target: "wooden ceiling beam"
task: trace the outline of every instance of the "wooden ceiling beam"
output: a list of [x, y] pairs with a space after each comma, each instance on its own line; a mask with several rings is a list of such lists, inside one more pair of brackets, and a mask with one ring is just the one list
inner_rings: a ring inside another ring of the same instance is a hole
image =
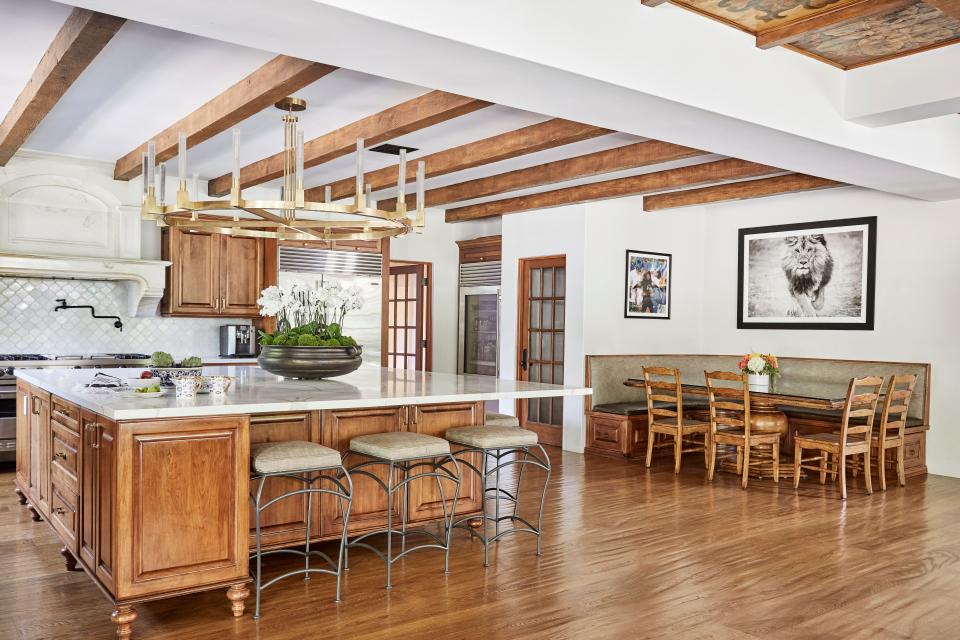
[[[425, 206], [430, 207], [539, 186], [694, 157], [708, 155], [708, 152], [656, 140], [650, 140], [530, 167], [432, 189], [425, 192]], [[378, 203], [380, 209], [393, 210], [396, 206], [396, 199], [392, 198]], [[416, 205], [415, 193], [407, 196], [408, 209]]]
[[[441, 91], [433, 91], [352, 123], [304, 143], [304, 166], [309, 168], [355, 152], [357, 138], [364, 138], [366, 147], [375, 146], [394, 138], [485, 108], [492, 103]], [[283, 173], [283, 154], [279, 152], [271, 156], [241, 168], [240, 175], [241, 188], [251, 187], [281, 177]], [[211, 195], [222, 196], [229, 192], [232, 178], [231, 174], [225, 174], [211, 181], [208, 190]]]
[[0, 166], [5, 166], [16, 152], [82, 73], [125, 23], [125, 19], [88, 10], [75, 8], [70, 14], [42, 57], [28, 82], [15, 101], [0, 125]]
[[764, 197], [783, 194], [845, 186], [845, 183], [803, 174], [786, 175], [745, 181], [645, 196], [643, 204], [644, 211], [657, 211], [666, 209]]
[[445, 218], [446, 222], [456, 222], [493, 217], [530, 210], [567, 205], [675, 189], [685, 187], [783, 173], [780, 169], [738, 159], [725, 159], [717, 161], [657, 172], [581, 185], [545, 192], [499, 200], [447, 210]]
[[[281, 55], [272, 59], [249, 75], [151, 138], [156, 144], [156, 162], [164, 162], [176, 156], [178, 149], [178, 139], [181, 132], [187, 135], [187, 147], [191, 148], [211, 138], [336, 70], [333, 66]], [[140, 175], [142, 170], [142, 154], [146, 152], [149, 140], [145, 142], [119, 159], [115, 163], [114, 178], [118, 180], [130, 180]]]
[[928, 4], [948, 15], [956, 19], [960, 20], [960, 0], [923, 0]]
[[777, 26], [759, 32], [756, 37], [757, 48], [766, 49], [792, 43], [813, 32], [857, 22], [871, 16], [888, 14], [914, 4], [917, 0], [860, 0], [814, 13], [805, 18], [789, 21]]
[[[428, 178], [463, 170], [612, 133], [611, 130], [560, 119], [554, 119], [428, 155], [408, 161], [407, 174], [408, 182], [415, 179], [417, 161], [425, 161], [425, 173]], [[374, 191], [395, 185], [398, 177], [397, 164], [364, 174], [364, 180]], [[332, 183], [332, 196], [334, 200], [354, 195], [355, 177], [349, 177]], [[307, 189], [306, 198], [312, 200], [324, 199], [324, 186]]]

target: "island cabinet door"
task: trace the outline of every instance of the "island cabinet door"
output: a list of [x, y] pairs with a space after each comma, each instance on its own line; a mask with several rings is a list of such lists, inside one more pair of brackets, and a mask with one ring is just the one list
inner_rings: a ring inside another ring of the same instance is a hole
[[[447, 429], [460, 426], [481, 425], [484, 421], [484, 407], [482, 402], [476, 403], [462, 403], [410, 406], [407, 430], [443, 438]], [[441, 505], [441, 494], [434, 477], [411, 482], [409, 520], [413, 522], [444, 517]], [[465, 465], [460, 465], [461, 477], [461, 491], [457, 505], [457, 513], [463, 514], [481, 511], [480, 477]], [[454, 484], [441, 479], [444, 498], [449, 509], [454, 493]], [[477, 454], [471, 454], [471, 460], [474, 465], [479, 467], [481, 457]], [[458, 447], [453, 446], [452, 450], [456, 451]], [[452, 469], [452, 464], [446, 466]]]
[[31, 442], [31, 418], [30, 397], [31, 389], [30, 385], [21, 380], [17, 380], [16, 445], [16, 480], [21, 491], [26, 495], [30, 496], [31, 476], [31, 466], [30, 462], [32, 453]]
[[50, 469], [49, 461], [50, 457], [50, 394], [34, 387], [30, 394], [29, 436], [30, 456], [29, 466], [30, 472], [29, 496], [35, 509], [45, 516], [49, 514], [50, 479], [49, 475]]
[[[387, 407], [381, 408], [354, 410], [327, 410], [323, 412], [323, 444], [346, 454], [351, 439], [358, 436], [377, 433], [403, 431], [405, 407]], [[372, 478], [355, 473], [352, 477], [353, 485], [353, 495], [349, 531], [353, 534], [376, 528], [384, 528], [387, 522], [387, 499], [384, 489]], [[322, 498], [321, 519], [322, 533], [325, 537], [338, 534], [342, 531], [342, 520], [337, 498], [324, 494]], [[387, 476], [386, 465], [376, 465], [365, 468], [385, 481]], [[349, 466], [370, 459], [353, 453], [345, 463]], [[393, 505], [395, 522], [399, 522], [399, 495]]]
[[113, 532], [115, 596], [119, 599], [174, 593], [219, 585], [248, 578], [249, 422], [247, 416], [224, 416], [119, 423], [116, 441], [115, 466], [116, 499], [113, 517]]
[[85, 410], [81, 413], [80, 428], [80, 438], [82, 463], [80, 467], [80, 523], [78, 535], [78, 551], [81, 562], [110, 590], [114, 589], [113, 567], [114, 563], [113, 548], [113, 506], [115, 498], [114, 467], [116, 424]]
[[[304, 542], [308, 503], [305, 493], [283, 499], [261, 512], [262, 544], [266, 546]], [[258, 415], [250, 417], [250, 447], [259, 443], [270, 442], [297, 441], [320, 442], [319, 416], [314, 413], [277, 415]], [[303, 488], [304, 484], [288, 478], [273, 478], [265, 481], [261, 504], [283, 493]], [[311, 531], [311, 537], [320, 536], [320, 500], [314, 497]], [[251, 504], [249, 519], [251, 530], [250, 544], [251, 548], [255, 545], [255, 513]], [[251, 496], [257, 491], [258, 481], [250, 482]]]

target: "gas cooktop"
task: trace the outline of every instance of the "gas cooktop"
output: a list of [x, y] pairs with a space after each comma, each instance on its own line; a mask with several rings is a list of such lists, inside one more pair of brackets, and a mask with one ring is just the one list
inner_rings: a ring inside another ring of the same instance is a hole
[[80, 354], [28, 354], [0, 354], [0, 361], [49, 361], [72, 360], [98, 360], [102, 359], [125, 360], [147, 360], [151, 358], [148, 354], [132, 353], [102, 353]]

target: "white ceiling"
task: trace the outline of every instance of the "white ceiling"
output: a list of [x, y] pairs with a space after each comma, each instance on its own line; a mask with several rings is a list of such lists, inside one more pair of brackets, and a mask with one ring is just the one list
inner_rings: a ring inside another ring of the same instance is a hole
[[[241, 79], [272, 58], [275, 54], [135, 22], [127, 22], [27, 140], [26, 149], [112, 162]], [[430, 89], [340, 68], [297, 93], [309, 103], [299, 122], [307, 140], [426, 93]], [[0, 69], [0, 108], [8, 110], [72, 8], [43, 0], [0, 0], [0, 14], [15, 17], [11, 37], [0, 41], [0, 59], [7, 61]], [[393, 139], [394, 143], [417, 148], [412, 159], [545, 121], [550, 117], [494, 104], [487, 108]], [[615, 133], [427, 180], [428, 189], [633, 143], [644, 138]], [[279, 151], [282, 141], [280, 112], [269, 108], [245, 120], [237, 127], [241, 132], [241, 163], [247, 164]], [[230, 171], [231, 134], [228, 130], [189, 150], [188, 173], [208, 180]], [[320, 186], [353, 175], [356, 162], [352, 155], [306, 170], [306, 186]], [[364, 161], [367, 171], [396, 164], [395, 156], [366, 152]], [[564, 186], [679, 166], [672, 163], [565, 183]], [[395, 196], [394, 187], [374, 193], [381, 199]], [[516, 193], [523, 194], [551, 189], [549, 185]], [[167, 164], [172, 176], [176, 166], [175, 159]], [[706, 160], [698, 159], [680, 163], [686, 165]]]

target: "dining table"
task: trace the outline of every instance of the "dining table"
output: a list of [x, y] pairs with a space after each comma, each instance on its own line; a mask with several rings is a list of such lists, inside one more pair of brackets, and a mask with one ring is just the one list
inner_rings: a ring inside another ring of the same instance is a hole
[[[838, 420], [846, 401], [849, 380], [827, 380], [810, 378], [774, 377], [768, 386], [750, 386], [751, 429], [760, 432], [777, 432], [781, 434], [781, 456], [780, 477], [792, 477], [793, 437], [787, 415], [782, 409], [802, 409], [831, 412], [835, 412]], [[708, 397], [708, 390], [705, 383], [682, 383], [682, 391], [685, 398], [696, 396]], [[709, 422], [709, 408], [700, 406], [686, 412], [691, 418]], [[627, 378], [623, 384], [629, 387], [644, 388], [643, 378]], [[764, 476], [769, 475], [768, 470], [761, 468], [759, 475]]]

